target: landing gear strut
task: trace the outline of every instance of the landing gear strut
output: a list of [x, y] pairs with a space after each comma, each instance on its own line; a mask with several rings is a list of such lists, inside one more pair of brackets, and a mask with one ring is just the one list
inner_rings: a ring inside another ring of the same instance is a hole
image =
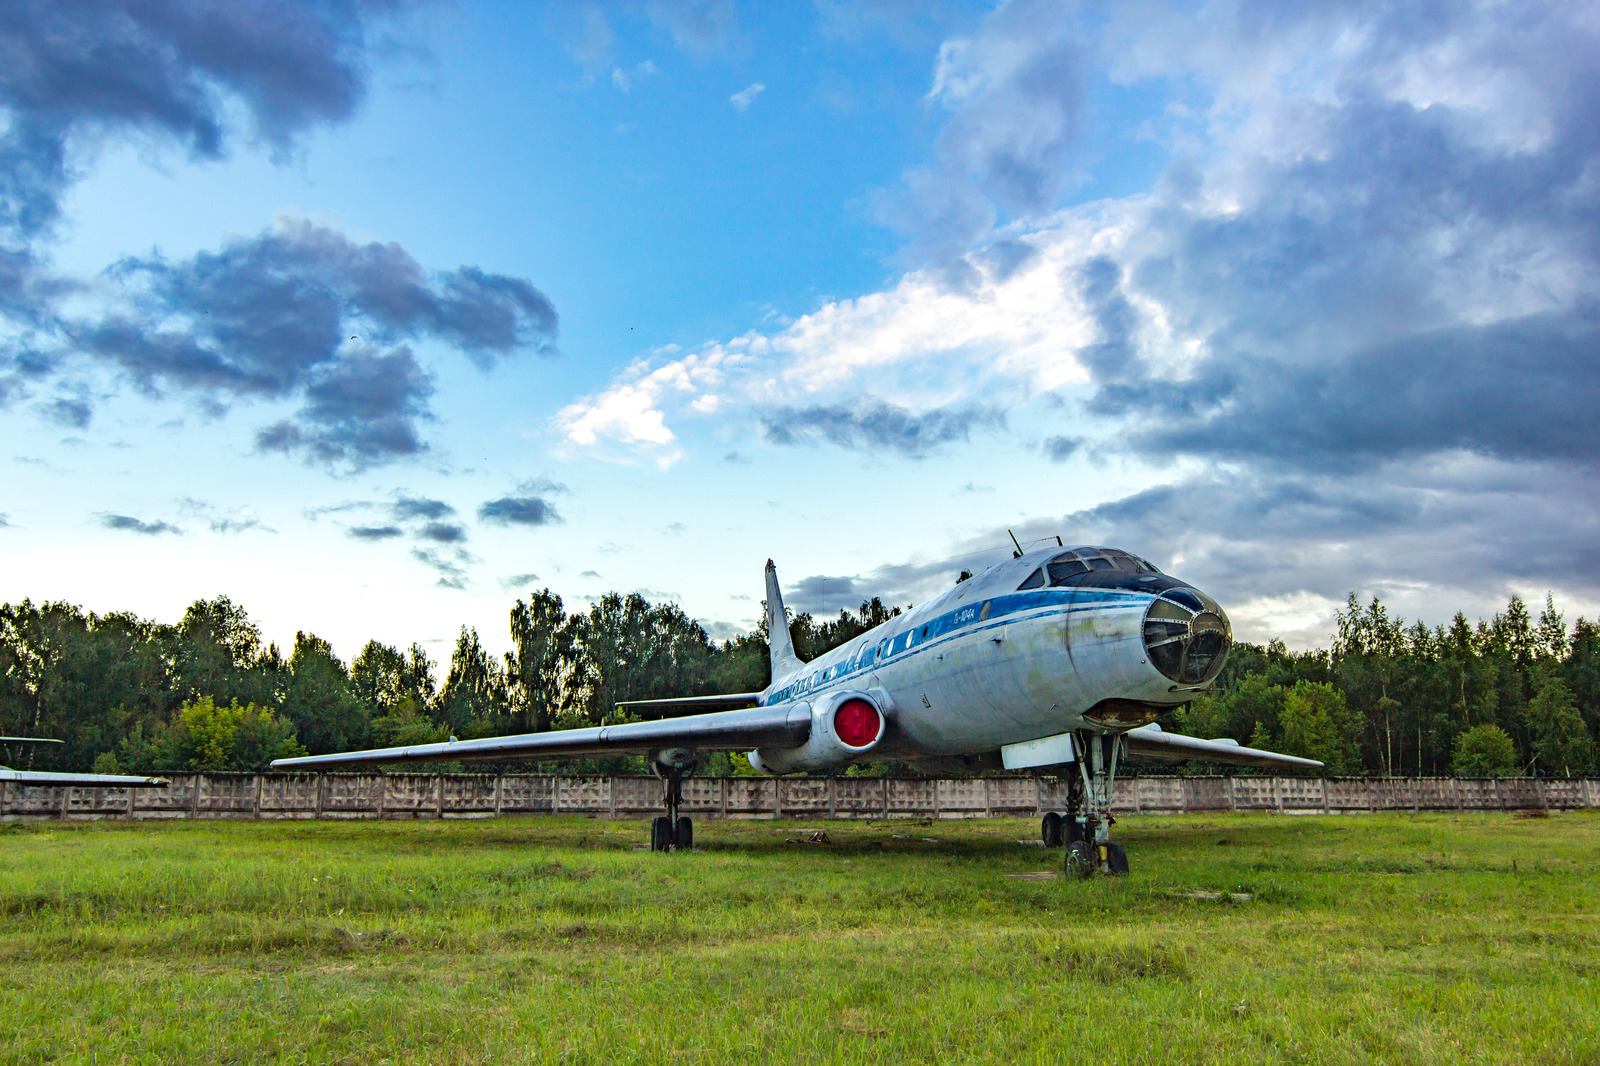
[[[1122, 743], [1118, 735], [1080, 731], [1076, 737], [1078, 780], [1069, 791], [1069, 817], [1063, 823], [1066, 841], [1065, 870], [1068, 877], [1087, 877], [1096, 872], [1111, 874], [1127, 874], [1129, 867], [1126, 853], [1121, 845], [1110, 840], [1110, 826], [1116, 823], [1110, 812], [1115, 774]], [[1081, 810], [1084, 814], [1080, 823], [1078, 815]]]
[[692, 820], [687, 816], [679, 816], [682, 799], [682, 780], [694, 770], [697, 760], [695, 753], [679, 749], [669, 749], [654, 754], [651, 759], [652, 768], [664, 784], [664, 803], [667, 813], [652, 820], [650, 844], [652, 851], [689, 850], [694, 842]]

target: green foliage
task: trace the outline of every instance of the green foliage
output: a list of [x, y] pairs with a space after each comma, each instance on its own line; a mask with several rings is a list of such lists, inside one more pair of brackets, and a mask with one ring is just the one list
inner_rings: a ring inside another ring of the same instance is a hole
[[1584, 776], [1594, 771], [1594, 749], [1592, 740], [1576, 707], [1576, 703], [1566, 683], [1552, 664], [1542, 672], [1539, 690], [1528, 706], [1528, 716], [1532, 734], [1532, 748], [1542, 772], [1572, 776]]
[[1486, 723], [1463, 732], [1456, 740], [1452, 769], [1458, 776], [1477, 777], [1502, 777], [1514, 775], [1518, 768], [1517, 756], [1511, 737], [1498, 726]]
[[1360, 722], [1351, 711], [1343, 693], [1330, 684], [1299, 681], [1284, 694], [1281, 715], [1281, 748], [1285, 753], [1320, 760], [1326, 764], [1326, 772], [1335, 775], [1347, 775], [1360, 771], [1360, 757], [1358, 741]]
[[[761, 628], [717, 645], [678, 606], [613, 594], [572, 615], [554, 592], [544, 589], [511, 607], [511, 652], [491, 657], [477, 631], [465, 627], [442, 670], [416, 643], [406, 650], [370, 641], [347, 669], [324, 640], [302, 631], [286, 661], [240, 607], [225, 597], [192, 603], [176, 626], [146, 621], [125, 613], [97, 615], [63, 603], [0, 605], [0, 732], [60, 738], [64, 745], [31, 752], [34, 768], [86, 771], [107, 753], [131, 772], [171, 769], [168, 728], [181, 706], [208, 697], [220, 708], [236, 703], [270, 711], [310, 753], [597, 724], [619, 701], [762, 690], [770, 681], [767, 641]], [[1594, 739], [1600, 729], [1600, 625], [1579, 617], [1570, 629], [1549, 595], [1535, 622], [1521, 598], [1476, 627], [1459, 612], [1446, 627], [1406, 623], [1375, 598], [1362, 603], [1353, 594], [1339, 613], [1331, 648], [1291, 652], [1282, 643], [1236, 644], [1211, 691], [1162, 717], [1164, 727], [1195, 735], [1324, 754], [1342, 773], [1448, 773], [1460, 734], [1481, 725], [1495, 725], [1544, 772], [1594, 772]], [[849, 642], [901, 612], [875, 598], [832, 618], [795, 615], [789, 629], [798, 655], [806, 661]]]
[[296, 742], [292, 723], [277, 717], [270, 709], [251, 704], [241, 706], [237, 700], [220, 707], [207, 695], [183, 705], [166, 731], [163, 757], [164, 769], [211, 771], [262, 771], [274, 759], [304, 755], [306, 750]]
[[96, 756], [91, 768], [91, 773], [102, 774], [120, 774], [122, 770], [116, 754], [112, 751], [102, 751]]

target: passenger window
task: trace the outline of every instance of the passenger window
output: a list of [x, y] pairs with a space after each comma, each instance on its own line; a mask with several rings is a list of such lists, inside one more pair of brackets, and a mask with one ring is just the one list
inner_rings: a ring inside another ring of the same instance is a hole
[[1019, 590], [1023, 590], [1039, 588], [1045, 586], [1045, 575], [1043, 569], [1037, 569], [1019, 586]]
[[992, 604], [992, 601], [986, 601], [983, 605], [979, 616], [979, 620], [982, 621], [986, 620], [989, 616]]

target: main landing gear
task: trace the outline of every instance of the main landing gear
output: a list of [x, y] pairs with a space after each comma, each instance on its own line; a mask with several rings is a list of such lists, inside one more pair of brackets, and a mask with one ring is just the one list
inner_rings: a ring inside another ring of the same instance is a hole
[[693, 844], [693, 829], [691, 817], [679, 814], [682, 797], [682, 780], [692, 772], [697, 762], [695, 753], [679, 749], [670, 749], [657, 753], [650, 759], [656, 775], [664, 782], [664, 803], [667, 813], [652, 820], [650, 842], [652, 852], [692, 849]]
[[1068, 810], [1065, 816], [1052, 811], [1043, 816], [1040, 835], [1047, 847], [1065, 846], [1064, 869], [1069, 878], [1087, 878], [1096, 873], [1125, 874], [1129, 871], [1127, 854], [1121, 845], [1109, 839], [1109, 831], [1115, 820], [1110, 811], [1114, 778], [1121, 747], [1120, 737], [1081, 730], [1076, 736], [1078, 777], [1068, 781]]

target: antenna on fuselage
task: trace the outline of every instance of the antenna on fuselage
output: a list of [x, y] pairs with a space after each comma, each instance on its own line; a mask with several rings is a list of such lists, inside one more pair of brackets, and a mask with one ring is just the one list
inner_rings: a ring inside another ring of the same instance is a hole
[[1015, 547], [1013, 558], [1020, 558], [1024, 553], [1013, 532], [1008, 529], [1008, 534], [1011, 538]]

